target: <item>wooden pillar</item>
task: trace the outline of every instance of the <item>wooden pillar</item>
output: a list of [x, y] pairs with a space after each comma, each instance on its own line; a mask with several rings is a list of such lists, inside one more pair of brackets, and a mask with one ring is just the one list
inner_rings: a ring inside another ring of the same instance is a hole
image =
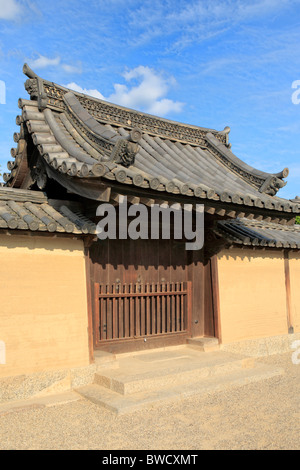
[[90, 247], [93, 241], [94, 241], [94, 237], [85, 236], [84, 241], [84, 251], [85, 263], [86, 277], [87, 299], [88, 323], [88, 333], [89, 355], [90, 363], [94, 363], [94, 351], [93, 328], [93, 300], [92, 293], [91, 276], [91, 272]]
[[188, 262], [188, 280], [192, 282], [192, 302], [191, 325], [191, 336], [193, 337], [204, 336], [204, 314], [205, 284], [204, 269], [203, 258], [203, 250], [200, 251], [189, 251], [187, 256]]
[[287, 317], [287, 321], [288, 333], [292, 334], [293, 332], [294, 334], [293, 322], [291, 304], [291, 290], [290, 277], [289, 256], [289, 252], [288, 250], [284, 250], [284, 261], [285, 275], [286, 297]]
[[204, 270], [204, 336], [209, 337], [214, 337], [214, 320], [213, 309], [212, 286], [212, 278], [211, 265], [211, 261], [209, 258], [204, 264], [203, 268]]
[[220, 316], [220, 307], [219, 288], [218, 265], [218, 261], [216, 253], [211, 259], [211, 271], [212, 293], [213, 310], [214, 324], [214, 334], [217, 339], [218, 337], [220, 344], [222, 341], [221, 329]]

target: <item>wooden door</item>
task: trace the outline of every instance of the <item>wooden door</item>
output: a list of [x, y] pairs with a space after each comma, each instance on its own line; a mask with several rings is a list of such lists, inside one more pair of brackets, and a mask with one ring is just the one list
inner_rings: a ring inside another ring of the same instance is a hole
[[94, 289], [95, 293], [95, 318], [96, 346], [125, 339], [130, 340], [142, 338], [147, 340], [162, 335], [166, 336], [181, 333], [188, 333], [190, 329], [190, 300], [191, 282], [179, 282], [175, 283], [163, 282], [162, 283], [110, 284], [101, 284], [95, 283]]
[[187, 254], [183, 243], [179, 243], [172, 240], [131, 240], [115, 240], [97, 241], [90, 250], [91, 268], [91, 280], [93, 287], [94, 309], [93, 313], [94, 323], [94, 347], [112, 351], [122, 351], [163, 346], [169, 344], [180, 344], [185, 342], [187, 337], [191, 335], [192, 287], [188, 279]]

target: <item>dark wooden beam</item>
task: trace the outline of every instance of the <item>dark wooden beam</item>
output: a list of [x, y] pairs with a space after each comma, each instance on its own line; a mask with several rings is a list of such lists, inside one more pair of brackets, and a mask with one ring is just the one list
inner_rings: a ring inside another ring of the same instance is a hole
[[219, 343], [223, 342], [222, 341], [221, 325], [220, 314], [220, 307], [219, 286], [218, 263], [217, 255], [213, 255], [211, 259], [211, 273], [212, 291], [213, 311], [215, 331], [215, 337], [219, 339]]
[[284, 250], [284, 260], [285, 276], [286, 296], [287, 318], [288, 333], [294, 333], [292, 314], [291, 301], [291, 290], [290, 277], [289, 256], [289, 252], [288, 250]]
[[95, 240], [95, 237], [91, 236], [86, 236], [84, 239], [84, 252], [85, 262], [86, 278], [87, 300], [88, 325], [88, 337], [89, 355], [90, 363], [94, 363], [94, 341], [93, 318], [93, 298], [92, 291], [91, 268], [90, 247]]

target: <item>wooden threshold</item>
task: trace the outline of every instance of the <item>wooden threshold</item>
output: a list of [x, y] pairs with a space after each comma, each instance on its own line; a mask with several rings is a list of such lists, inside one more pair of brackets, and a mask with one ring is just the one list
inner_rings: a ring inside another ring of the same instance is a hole
[[98, 343], [95, 348], [96, 352], [98, 350], [114, 353], [123, 353], [137, 351], [148, 350], [157, 348], [161, 348], [170, 346], [174, 346], [186, 344], [187, 339], [191, 337], [191, 333], [185, 332], [183, 333], [171, 333], [164, 335], [153, 336], [137, 338], [120, 339], [116, 341], [112, 340], [112, 341], [107, 340], [102, 343]]

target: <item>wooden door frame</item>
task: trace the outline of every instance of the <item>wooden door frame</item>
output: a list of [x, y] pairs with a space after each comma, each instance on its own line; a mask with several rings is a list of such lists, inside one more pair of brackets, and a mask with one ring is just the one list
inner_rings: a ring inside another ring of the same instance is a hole
[[[127, 340], [120, 340], [119, 347], [102, 345], [101, 349], [115, 352], [141, 350], [174, 345], [184, 344], [188, 338], [195, 336], [202, 336], [196, 333], [194, 322], [202, 324], [200, 327], [204, 334], [205, 309], [205, 295], [210, 295], [212, 307], [208, 313], [209, 315], [213, 315], [214, 331], [214, 335], [221, 343], [220, 305], [219, 296], [218, 262], [217, 255], [213, 255], [209, 260], [210, 266], [210, 274], [209, 281], [211, 286], [209, 290], [205, 288], [205, 282], [204, 265], [200, 256], [195, 269], [193, 266], [193, 258], [186, 264], [187, 274], [187, 280], [192, 282], [190, 285], [190, 292], [189, 331], [185, 333], [177, 333], [173, 335], [169, 334], [168, 337], [161, 336], [149, 338], [145, 341], [143, 339]], [[88, 338], [90, 362], [94, 362], [95, 338], [94, 315], [94, 290], [93, 285], [95, 281], [91, 273], [92, 260], [90, 254], [90, 248], [95, 238], [84, 237], [84, 249], [86, 272], [87, 296], [88, 322]], [[199, 275], [202, 280], [202, 287], [199, 291], [194, 284], [194, 280], [197, 281]], [[198, 300], [194, 306], [194, 301]]]

